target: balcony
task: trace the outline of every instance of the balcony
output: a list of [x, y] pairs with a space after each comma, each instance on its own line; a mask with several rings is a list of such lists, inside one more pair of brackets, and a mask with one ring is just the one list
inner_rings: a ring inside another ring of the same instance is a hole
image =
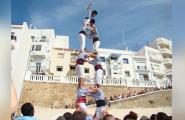
[[154, 61], [161, 62], [162, 62], [162, 57], [159, 55], [150, 55], [150, 59]]
[[135, 69], [136, 71], [141, 72], [148, 72], [149, 71], [146, 66], [137, 66]]
[[164, 65], [172, 65], [172, 59], [168, 58], [165, 58], [163, 61]]
[[33, 73], [43, 73], [47, 72], [47, 70], [46, 66], [28, 66], [28, 70]]
[[166, 72], [167, 75], [172, 75], [172, 69], [167, 69]]
[[32, 42], [38, 42], [42, 43], [45, 42], [49, 42], [49, 39], [44, 37], [42, 38], [43, 37], [39, 38], [36, 38], [32, 37]]
[[154, 69], [153, 72], [155, 75], [162, 76], [166, 74], [162, 71]]
[[47, 56], [45, 51], [31, 51], [30, 53], [30, 57], [35, 58], [46, 58], [46, 56]]
[[157, 39], [157, 43], [160, 45], [170, 45], [170, 41], [166, 39], [160, 38], [162, 39]]
[[162, 54], [172, 55], [172, 50], [171, 49], [163, 48], [159, 50], [161, 51], [161, 55]]

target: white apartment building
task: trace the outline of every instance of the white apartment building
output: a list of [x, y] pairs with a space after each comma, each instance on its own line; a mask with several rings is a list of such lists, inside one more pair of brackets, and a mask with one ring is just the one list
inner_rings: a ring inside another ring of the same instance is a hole
[[165, 70], [167, 78], [171, 81], [172, 79], [172, 41], [169, 40], [165, 38], [161, 37], [159, 38], [157, 38], [150, 43], [149, 42], [149, 47], [151, 47], [159, 50], [161, 55], [162, 55], [162, 61], [165, 67]]
[[104, 76], [105, 78], [118, 79], [126, 79], [131, 80], [135, 78], [133, 62], [132, 52], [130, 51], [124, 50], [108, 49], [99, 49], [99, 55], [101, 56], [103, 68], [104, 70]]
[[34, 27], [29, 27], [27, 23], [23, 21], [23, 24], [17, 25], [11, 25], [11, 46], [12, 52], [11, 56], [12, 68], [12, 78], [15, 84], [18, 96], [18, 98], [20, 98], [23, 81], [25, 79], [25, 75], [38, 74], [49, 74], [50, 67], [51, 61], [50, 61], [52, 56], [51, 51], [53, 47], [58, 48], [69, 48], [69, 37], [67, 36], [61, 36], [55, 35], [54, 29], [38, 29]]
[[162, 56], [159, 50], [146, 46], [145, 46], [140, 50], [139, 49], [138, 53], [145, 53], [146, 61], [146, 67], [149, 71], [149, 75], [151, 80], [155, 81], [159, 84], [158, 85], [167, 80], [166, 76], [165, 69], [163, 62]]

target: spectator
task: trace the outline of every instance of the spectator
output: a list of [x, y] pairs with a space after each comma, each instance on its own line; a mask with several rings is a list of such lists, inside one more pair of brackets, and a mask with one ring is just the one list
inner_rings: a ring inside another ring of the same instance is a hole
[[115, 117], [114, 119], [113, 115], [108, 114], [104, 116], [103, 119], [104, 120], [115, 120]]
[[63, 114], [63, 116], [65, 119], [66, 120], [72, 120], [72, 113], [68, 112], [67, 112]]
[[86, 113], [84, 112], [79, 111], [75, 111], [72, 116], [72, 120], [86, 120]]
[[156, 116], [156, 114], [152, 114], [150, 118], [150, 120], [155, 120]]
[[168, 116], [168, 119], [164, 119], [167, 120], [172, 120], [172, 116]]
[[66, 120], [63, 116], [59, 116], [56, 120]]
[[110, 95], [110, 101], [114, 100], [113, 99], [112, 95], [111, 97]]
[[138, 116], [135, 112], [131, 111], [130, 110], [129, 114], [126, 115], [123, 120], [128, 120], [132, 119], [133, 120], [137, 120]]
[[23, 116], [21, 116], [15, 119], [16, 120], [37, 120], [34, 116], [33, 118], [34, 114], [34, 107], [29, 101], [28, 103], [24, 103], [21, 108], [21, 112]]
[[156, 116], [156, 120], [168, 120], [168, 116], [164, 113], [162, 112], [158, 112]]
[[112, 102], [108, 101], [108, 106], [111, 107], [111, 103]]
[[146, 116], [143, 116], [139, 119], [142, 120], [148, 120], [150, 119]]

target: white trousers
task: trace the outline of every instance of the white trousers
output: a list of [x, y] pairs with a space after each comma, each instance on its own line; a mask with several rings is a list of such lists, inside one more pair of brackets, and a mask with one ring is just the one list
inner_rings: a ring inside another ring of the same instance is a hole
[[105, 107], [103, 106], [101, 107], [96, 107], [95, 115], [98, 119], [102, 119], [103, 117], [103, 112], [105, 111]]
[[85, 36], [85, 35], [81, 33], [79, 35], [80, 44], [80, 48], [81, 52], [83, 52], [85, 48], [85, 43], [86, 45], [85, 41], [86, 43]]
[[93, 51], [96, 52], [98, 51], [100, 45], [100, 41], [95, 41], [93, 44]]
[[85, 112], [87, 110], [86, 103], [79, 103], [79, 110]]
[[76, 68], [77, 77], [80, 78], [84, 78], [84, 65], [77, 65]]
[[102, 81], [103, 71], [102, 69], [98, 69], [95, 73], [95, 84], [101, 84]]

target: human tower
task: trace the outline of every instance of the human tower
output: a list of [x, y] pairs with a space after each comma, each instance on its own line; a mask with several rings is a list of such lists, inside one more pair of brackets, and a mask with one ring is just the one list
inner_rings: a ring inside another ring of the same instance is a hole
[[[106, 116], [107, 112], [105, 108], [106, 103], [105, 102], [103, 90], [101, 88], [101, 82], [102, 78], [103, 70], [101, 63], [101, 59], [100, 59], [98, 50], [100, 45], [100, 40], [98, 35], [97, 30], [95, 23], [95, 15], [96, 17], [98, 13], [96, 10], [92, 10], [91, 8], [91, 4], [89, 4], [88, 8], [87, 6], [88, 13], [88, 17], [86, 17], [84, 18], [82, 28], [80, 32], [79, 33], [80, 47], [80, 51], [77, 58], [76, 63], [76, 71], [78, 79], [77, 91], [76, 108], [77, 110], [87, 112], [87, 108], [86, 103], [87, 101], [86, 96], [92, 96], [94, 100], [96, 103], [96, 110], [94, 116], [97, 118], [102, 119], [105, 114]], [[92, 87], [87, 88], [83, 85], [85, 85], [84, 67], [84, 63], [87, 62], [93, 65], [95, 70], [95, 75], [94, 86]], [[86, 51], [85, 46], [86, 40], [87, 38], [91, 40], [93, 43], [93, 52], [88, 54]], [[90, 57], [91, 59], [91, 60], [89, 59]]]

